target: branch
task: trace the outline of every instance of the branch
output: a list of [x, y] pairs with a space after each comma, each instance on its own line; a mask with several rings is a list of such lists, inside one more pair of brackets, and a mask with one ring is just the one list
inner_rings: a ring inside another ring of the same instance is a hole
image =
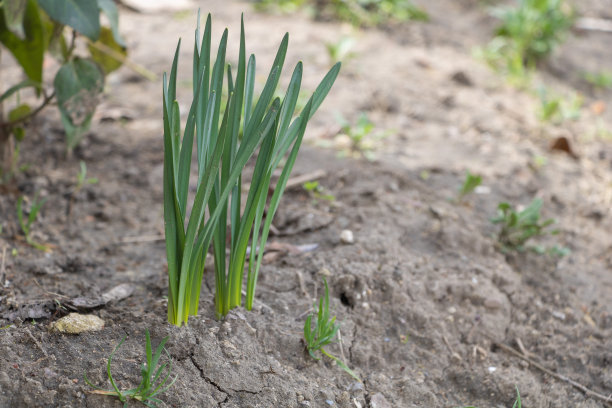
[[4, 122], [0, 122], [0, 128], [11, 128], [30, 119], [32, 117], [39, 113], [40, 111], [50, 103], [55, 96], [55, 91], [49, 95], [45, 97], [42, 103], [37, 108], [26, 115], [12, 121]]

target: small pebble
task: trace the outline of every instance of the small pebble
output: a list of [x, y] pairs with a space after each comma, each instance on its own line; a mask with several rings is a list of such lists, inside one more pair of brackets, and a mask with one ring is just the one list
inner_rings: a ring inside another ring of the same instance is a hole
[[334, 405], [334, 401], [328, 399], [328, 400], [325, 401], [327, 405], [332, 406]]
[[354, 392], [357, 391], [363, 391], [364, 389], [364, 385], [360, 382], [355, 382], [350, 385], [350, 391]]
[[101, 330], [104, 326], [104, 321], [100, 318], [94, 315], [84, 315], [76, 313], [71, 313], [66, 316], [58, 320], [51, 325], [51, 330], [59, 333], [78, 334], [84, 332]]
[[391, 404], [387, 401], [383, 394], [379, 393], [375, 393], [371, 398], [370, 402], [370, 406], [373, 408], [391, 408]]
[[565, 320], [566, 318], [566, 317], [565, 313], [558, 311], [552, 311], [552, 315], [556, 318], [560, 320]]
[[340, 235], [340, 241], [344, 244], [353, 244], [354, 242], [354, 236], [352, 231], [350, 230], [343, 230]]
[[493, 309], [491, 310], [499, 309], [503, 306], [502, 305], [500, 301], [496, 299], [486, 299], [484, 302], [484, 306], [488, 309]]

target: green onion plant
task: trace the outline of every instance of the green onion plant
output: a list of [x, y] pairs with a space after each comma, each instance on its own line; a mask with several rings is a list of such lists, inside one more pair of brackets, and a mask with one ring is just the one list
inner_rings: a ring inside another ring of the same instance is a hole
[[[93, 384], [85, 374], [84, 379], [87, 384], [96, 389], [91, 393], [117, 396], [120, 401], [124, 403], [124, 407], [128, 407], [128, 398], [134, 399], [141, 402], [148, 407], [157, 407], [161, 402], [156, 396], [168, 390], [174, 383], [178, 377], [176, 377], [166, 385], [170, 378], [172, 367], [169, 354], [164, 347], [165, 343], [169, 340], [166, 336], [158, 346], [153, 355], [150, 336], [148, 330], [146, 332], [146, 363], [141, 366], [141, 371], [142, 379], [138, 387], [132, 389], [121, 391], [112, 376], [111, 369], [112, 358], [126, 339], [125, 335], [123, 338], [111, 353], [107, 362], [107, 374], [113, 390], [106, 390]], [[169, 362], [159, 365], [162, 351], [165, 351]]]
[[[247, 262], [247, 247], [251, 247], [246, 276], [246, 308], [250, 310], [253, 305], [256, 283], [271, 223], [297, 156], [308, 121], [316, 111], [330, 90], [340, 70], [339, 62], [325, 76], [298, 116], [295, 111], [302, 79], [302, 62], [297, 63], [283, 98], [274, 97], [284, 63], [288, 42], [288, 33], [282, 40], [261, 94], [255, 95], [256, 58], [252, 54], [247, 61], [243, 18], [241, 22], [240, 46], [236, 74], [226, 62], [227, 28], [223, 33], [215, 58], [211, 58], [211, 18], [209, 14], [201, 39], [198, 15], [193, 61], [193, 96], [182, 137], [179, 107], [176, 97], [179, 40], [169, 77], [164, 74], [163, 85], [164, 158], [164, 217], [169, 279], [168, 320], [178, 326], [188, 322], [188, 316], [197, 314], [205, 257], [212, 242], [215, 271], [215, 311], [218, 318], [223, 317], [233, 308], [241, 305], [245, 266]], [[244, 198], [241, 189], [245, 166], [257, 150], [250, 188]], [[194, 197], [189, 201], [190, 173], [194, 141], [197, 147], [197, 174]], [[271, 184], [272, 175], [283, 161], [281, 175], [275, 185]], [[222, 102], [225, 81], [227, 99]], [[266, 210], [270, 188], [273, 192]]]

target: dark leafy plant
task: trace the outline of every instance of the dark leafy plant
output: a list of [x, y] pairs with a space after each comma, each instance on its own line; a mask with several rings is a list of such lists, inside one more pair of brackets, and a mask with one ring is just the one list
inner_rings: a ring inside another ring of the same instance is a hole
[[[298, 153], [308, 121], [320, 106], [339, 73], [340, 64], [336, 64], [324, 78], [298, 116], [294, 117], [302, 77], [302, 62], [296, 66], [283, 99], [273, 97], [279, 81], [288, 45], [288, 34], [283, 38], [261, 94], [255, 96], [255, 55], [246, 60], [244, 25], [242, 21], [237, 72], [235, 76], [225, 60], [228, 30], [223, 33], [214, 64], [211, 60], [211, 18], [209, 14], [201, 41], [199, 23], [196, 33], [193, 62], [193, 97], [182, 139], [179, 107], [176, 97], [178, 54], [177, 48], [169, 78], [164, 75], [163, 98], [164, 133], [164, 217], [169, 279], [168, 318], [171, 323], [180, 326], [198, 312], [200, 290], [205, 258], [212, 241], [215, 263], [215, 311], [219, 318], [242, 303], [242, 291], [249, 241], [251, 247], [247, 273], [246, 308], [252, 309], [256, 283], [270, 227]], [[198, 177], [190, 214], [187, 218], [187, 208], [193, 140], [197, 144]], [[246, 162], [258, 150], [249, 190], [244, 205], [241, 186]], [[274, 188], [264, 219], [272, 175], [285, 158], [281, 174]], [[221, 106], [225, 74], [227, 78], [228, 96], [221, 116]]]
[[[164, 347], [169, 337], [164, 338], [153, 354], [150, 336], [147, 329], [145, 350], [146, 354], [146, 362], [142, 364], [141, 369], [142, 380], [136, 388], [121, 391], [113, 378], [111, 371], [111, 365], [112, 359], [127, 337], [123, 338], [110, 355], [107, 364], [107, 375], [111, 384], [113, 389], [107, 390], [93, 384], [85, 374], [84, 379], [87, 384], [96, 389], [90, 393], [116, 396], [127, 408], [129, 399], [133, 399], [141, 402], [145, 405], [152, 408], [163, 402], [156, 397], [170, 388], [174, 383], [178, 377], [176, 377], [166, 385], [170, 378], [172, 367], [169, 354]], [[168, 362], [160, 365], [161, 353], [165, 352], [168, 358]]]
[[[541, 236], [558, 234], [558, 230], [547, 231], [546, 228], [555, 223], [555, 219], [540, 220], [540, 214], [543, 203], [541, 199], [537, 198], [530, 203], [530, 205], [521, 211], [517, 211], [512, 208], [510, 204], [504, 202], [498, 205], [498, 216], [491, 219], [492, 223], [501, 225], [501, 229], [498, 234], [497, 240], [503, 252], [518, 251], [520, 252], [529, 249], [539, 253], [547, 252], [542, 246], [526, 246], [527, 242], [532, 238]], [[564, 255], [568, 253], [567, 249], [554, 246], [548, 252], [557, 255]]]
[[[125, 44], [118, 31], [118, 11], [113, 0], [12, 0], [0, 2], [0, 42], [13, 56], [24, 72], [26, 79], [13, 85], [0, 95], [0, 103], [7, 103], [15, 95], [16, 105], [8, 110], [8, 115], [0, 118], [0, 158], [5, 159], [2, 166], [5, 174], [14, 170], [13, 144], [9, 139], [12, 134], [18, 143], [25, 135], [23, 124], [53, 101], [57, 102], [66, 135], [66, 143], [69, 150], [75, 147], [88, 129], [104, 86], [104, 76], [121, 65], [126, 55]], [[46, 89], [43, 85], [43, 61], [46, 52], [62, 63], [53, 80], [53, 89]], [[31, 88], [42, 101], [35, 107], [21, 102], [21, 90]], [[80, 35], [85, 38], [90, 50], [90, 58], [77, 57], [74, 52]], [[100, 12], [107, 16], [110, 27], [100, 26]]]
[[312, 329], [312, 322], [314, 314], [309, 314], [306, 319], [304, 327], [304, 338], [307, 350], [311, 357], [317, 360], [321, 360], [316, 354], [317, 350], [332, 360], [356, 380], [361, 381], [359, 377], [340, 359], [332, 355], [323, 348], [335, 341], [340, 327], [336, 322], [336, 317], [330, 317], [329, 310], [329, 293], [328, 284], [324, 278], [325, 291], [324, 296], [319, 302], [318, 312], [316, 315], [315, 330]]

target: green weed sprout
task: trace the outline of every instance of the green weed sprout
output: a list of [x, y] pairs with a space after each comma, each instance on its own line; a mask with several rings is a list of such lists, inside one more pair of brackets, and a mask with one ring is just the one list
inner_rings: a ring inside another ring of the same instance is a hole
[[[501, 229], [497, 238], [499, 244], [503, 252], [517, 251], [520, 252], [530, 249], [538, 253], [546, 252], [541, 246], [534, 246], [526, 247], [526, 243], [532, 238], [549, 234], [554, 235], [558, 234], [559, 230], [545, 231], [547, 227], [555, 223], [555, 219], [548, 219], [540, 222], [540, 212], [543, 203], [541, 199], [537, 198], [531, 202], [529, 206], [519, 212], [513, 210], [510, 204], [503, 202], [498, 205], [498, 216], [491, 219], [491, 222], [495, 224], [501, 224]], [[549, 253], [562, 256], [568, 253], [568, 249], [555, 246], [549, 250]]]
[[571, 94], [568, 98], [564, 98], [557, 96], [551, 96], [549, 92], [546, 88], [543, 87], [538, 90], [540, 101], [540, 107], [538, 111], [538, 116], [540, 120], [547, 122], [560, 123], [566, 120], [577, 120], [580, 116], [583, 103], [583, 99], [579, 94], [575, 93]]
[[593, 88], [598, 89], [608, 89], [612, 88], [612, 71], [600, 71], [598, 72], [587, 72], [583, 73], [583, 77], [585, 81], [589, 83]]
[[[246, 60], [244, 23], [242, 18], [237, 72], [235, 77], [225, 59], [228, 31], [223, 32], [215, 62], [211, 63], [211, 18], [209, 14], [200, 43], [199, 16], [193, 59], [193, 97], [182, 139], [179, 106], [176, 100], [177, 67], [180, 42], [177, 47], [169, 78], [164, 75], [163, 86], [164, 154], [164, 218], [169, 280], [168, 317], [170, 323], [180, 326], [198, 312], [199, 299], [206, 254], [212, 241], [215, 269], [215, 311], [218, 318], [225, 316], [229, 310], [242, 304], [242, 290], [247, 250], [250, 241], [251, 248], [247, 274], [246, 309], [252, 309], [256, 283], [270, 227], [298, 153], [308, 121], [326, 97], [340, 70], [340, 64], [336, 64], [323, 79], [300, 114], [294, 118], [302, 74], [302, 62], [296, 64], [284, 98], [273, 98], [281, 73], [288, 45], [288, 33], [284, 36], [261, 94], [255, 96], [255, 55]], [[187, 211], [192, 151], [194, 140], [197, 146], [198, 171], [196, 188], [189, 217]], [[247, 197], [244, 206], [241, 188], [245, 165], [258, 148], [258, 152]], [[265, 222], [264, 217], [272, 175], [289, 151], [269, 202]], [[227, 99], [221, 116], [221, 105], [225, 72], [227, 76]]]
[[330, 42], [326, 43], [326, 47], [330, 61], [333, 63], [340, 61], [344, 61], [345, 63], [350, 59], [354, 58], [356, 54], [351, 51], [355, 43], [355, 38], [347, 36], [343, 36], [338, 40], [334, 42]]
[[494, 11], [495, 15], [502, 20], [502, 24], [497, 30], [497, 36], [506, 38], [515, 43], [517, 50], [522, 57], [525, 66], [532, 66], [538, 61], [546, 57], [559, 45], [565, 40], [574, 20], [574, 13], [569, 4], [564, 0], [519, 0], [518, 7], [499, 8]]
[[457, 195], [457, 202], [461, 202], [465, 197], [473, 192], [482, 182], [482, 177], [478, 175], [474, 175], [467, 171], [465, 179]]
[[341, 127], [341, 135], [347, 136], [350, 142], [349, 152], [342, 152], [343, 156], [349, 153], [355, 156], [362, 156], [369, 160], [373, 160], [375, 157], [373, 150], [374, 150], [374, 145], [377, 140], [384, 139], [389, 133], [388, 131], [384, 132], [378, 132], [374, 133], [375, 126], [365, 113], [361, 113], [358, 118], [355, 124], [351, 125], [342, 115], [338, 114], [337, 119]]
[[393, 21], [429, 21], [429, 16], [426, 11], [416, 5], [410, 0], [353, 0], [349, 1], [343, 0], [319, 0], [315, 2], [310, 2], [306, 0], [256, 0], [254, 6], [258, 11], [278, 11], [282, 13], [289, 13], [304, 8], [317, 18], [326, 17], [347, 21], [356, 26], [372, 26], [381, 25]]
[[327, 282], [324, 278], [325, 292], [324, 297], [320, 298], [315, 330], [312, 330], [312, 319], [315, 314], [309, 314], [306, 319], [304, 327], [304, 337], [307, 351], [314, 360], [321, 360], [314, 352], [320, 351], [321, 353], [335, 361], [341, 368], [358, 381], [362, 382], [359, 377], [340, 359], [327, 352], [323, 347], [335, 341], [340, 325], [336, 323], [336, 316], [330, 318], [329, 311], [329, 291]]
[[19, 196], [17, 203], [17, 216], [20, 227], [28, 244], [37, 249], [45, 252], [49, 251], [49, 247], [43, 244], [36, 243], [30, 236], [31, 228], [37, 217], [39, 212], [46, 200], [46, 199], [38, 200], [38, 192], [33, 199], [27, 219], [24, 217], [23, 208], [23, 203], [24, 199], [23, 196]]
[[517, 399], [516, 397], [515, 403], [514, 403], [512, 408], [522, 408], [522, 404], [520, 395], [518, 387], [516, 387]]
[[326, 200], [331, 202], [335, 200], [335, 196], [331, 194], [326, 194], [325, 189], [321, 186], [319, 182], [315, 180], [316, 181], [308, 181], [303, 184], [303, 189], [310, 193], [313, 198], [315, 203], [320, 199]]
[[[166, 385], [170, 377], [172, 368], [169, 353], [163, 348], [169, 337], [165, 337], [158, 346], [153, 355], [149, 332], [146, 329], [146, 363], [141, 365], [141, 371], [142, 379], [138, 387], [132, 389], [121, 391], [112, 376], [111, 369], [111, 363], [114, 355], [126, 339], [125, 335], [110, 355], [107, 364], [107, 374], [113, 389], [111, 390], [106, 390], [93, 384], [85, 374], [84, 379], [87, 384], [96, 389], [90, 393], [116, 396], [127, 407], [129, 398], [134, 399], [141, 402], [148, 407], [155, 407], [162, 402], [156, 396], [168, 390], [174, 383], [178, 377], [176, 377]], [[162, 351], [166, 352], [169, 362], [159, 365]]]
[[513, 78], [518, 79], [527, 77], [529, 70], [535, 68], [536, 63], [546, 57], [565, 40], [574, 20], [574, 13], [566, 0], [519, 0], [517, 7], [498, 7], [493, 10], [493, 14], [501, 20], [501, 24], [497, 29], [495, 37], [482, 51], [483, 56], [494, 68], [504, 71]]
[[75, 191], [79, 191], [84, 185], [90, 184], [94, 184], [98, 183], [98, 179], [96, 178], [87, 178], [87, 169], [86, 164], [85, 162], [81, 160], [80, 163], [80, 170], [78, 174], [77, 172], [77, 184], [75, 188]]

